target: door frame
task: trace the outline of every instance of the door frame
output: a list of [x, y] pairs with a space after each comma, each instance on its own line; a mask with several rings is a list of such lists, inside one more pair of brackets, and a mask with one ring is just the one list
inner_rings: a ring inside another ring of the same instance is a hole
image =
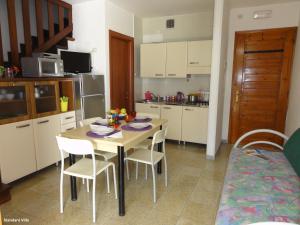
[[[243, 72], [240, 65], [244, 62], [240, 59], [239, 55], [241, 51], [244, 51], [243, 45], [241, 48], [240, 42], [245, 40], [237, 37], [241, 34], [249, 34], [258, 32], [269, 31], [283, 31], [290, 32], [289, 38], [293, 40], [292, 45], [285, 43], [284, 48], [288, 51], [283, 55], [285, 56], [288, 54], [292, 54], [291, 58], [283, 65], [285, 68], [282, 72], [282, 81], [285, 81], [281, 85], [280, 90], [284, 96], [288, 96], [283, 100], [282, 112], [286, 117], [288, 106], [289, 93], [290, 85], [292, 68], [294, 56], [295, 48], [295, 40], [297, 33], [297, 27], [286, 27], [282, 28], [278, 28], [264, 29], [244, 31], [239, 31], [235, 32], [233, 59], [232, 81], [230, 103], [229, 127], [228, 136], [228, 142], [233, 144], [234, 140], [233, 122], [234, 118], [234, 112], [236, 105], [235, 101], [236, 97], [237, 86], [241, 85], [241, 79], [237, 79], [243, 75]], [[279, 127], [284, 129], [284, 124], [279, 124]]]
[[130, 113], [134, 111], [134, 38], [111, 30], [109, 30], [109, 58], [110, 78], [110, 101], [112, 101], [112, 74], [112, 53], [111, 55], [112, 49], [112, 40], [113, 38], [128, 42], [128, 54], [129, 64], [128, 68], [129, 80], [129, 86], [128, 95], [129, 107], [128, 112]]

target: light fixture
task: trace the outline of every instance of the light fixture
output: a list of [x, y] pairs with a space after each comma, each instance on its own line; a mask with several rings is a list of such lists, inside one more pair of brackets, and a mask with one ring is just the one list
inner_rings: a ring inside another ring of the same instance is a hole
[[258, 11], [255, 11], [253, 14], [253, 19], [262, 19], [271, 18], [272, 16], [272, 10], [262, 10]]

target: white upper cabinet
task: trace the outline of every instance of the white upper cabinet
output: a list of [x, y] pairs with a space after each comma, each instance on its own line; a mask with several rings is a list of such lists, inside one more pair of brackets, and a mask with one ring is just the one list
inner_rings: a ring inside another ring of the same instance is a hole
[[210, 74], [211, 72], [211, 68], [212, 48], [212, 40], [206, 40], [204, 41], [194, 41], [188, 42], [188, 62], [187, 73], [190, 74]]
[[166, 56], [167, 52], [166, 48], [166, 43], [156, 43], [154, 44], [142, 44], [140, 50], [140, 65], [141, 77], [164, 78], [165, 77], [166, 67]]
[[171, 43], [167, 43], [167, 51], [166, 72], [166, 77], [169, 78], [185, 78], [187, 73], [187, 42], [169, 42]]

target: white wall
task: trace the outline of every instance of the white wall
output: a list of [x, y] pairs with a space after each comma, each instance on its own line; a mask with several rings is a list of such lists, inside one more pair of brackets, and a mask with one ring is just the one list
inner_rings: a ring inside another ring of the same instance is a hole
[[208, 137], [207, 150], [206, 154], [208, 159], [214, 159], [217, 152], [220, 146], [221, 142], [221, 133], [220, 131], [222, 126], [223, 112], [223, 108], [224, 82], [223, 84], [225, 70], [226, 60], [226, 56], [228, 31], [228, 4], [227, 0], [220, 0], [215, 2], [214, 21], [213, 40], [212, 63], [210, 90], [210, 105], [209, 110], [208, 133]]
[[147, 78], [143, 78], [142, 87], [142, 91], [137, 95], [137, 99], [141, 99], [145, 98], [143, 93], [147, 91], [150, 91], [157, 95], [157, 94], [161, 96], [171, 95], [175, 95], [179, 91], [183, 92], [185, 95], [202, 90], [208, 91], [210, 86], [210, 77], [209, 75], [206, 75], [202, 76], [193, 76], [189, 79], [159, 79]]
[[[236, 31], [240, 31], [260, 29], [264, 29], [285, 27], [289, 27], [298, 26], [299, 22], [299, 15], [300, 3], [287, 3], [285, 4], [277, 4], [257, 7], [241, 8], [232, 9], [230, 13], [229, 31], [228, 48], [227, 55], [228, 61], [228, 65], [226, 75], [225, 85], [224, 110], [224, 115], [222, 133], [222, 139], [227, 140], [228, 138], [229, 119], [230, 111], [231, 84], [232, 80], [232, 68], [233, 64], [234, 42], [234, 36]], [[272, 18], [257, 20], [252, 19], [253, 15], [253, 12], [258, 10], [272, 10], [273, 13]]]
[[72, 42], [69, 42], [69, 50], [78, 51], [88, 52], [92, 52], [92, 58], [93, 74], [106, 74], [106, 52], [105, 23], [105, 0], [93, 0], [95, 1], [90, 1], [73, 5], [73, 35], [76, 41]]
[[[300, 34], [298, 29], [298, 34], [296, 42], [295, 50], [294, 61], [292, 72], [289, 99], [289, 105], [287, 114], [286, 125], [285, 133], [289, 136], [297, 129], [300, 128], [300, 107], [299, 103], [300, 95], [300, 90], [299, 86], [300, 82]], [[299, 22], [298, 27], [300, 27], [300, 19]]]
[[[197, 40], [202, 39], [212, 39], [213, 16], [213, 12], [202, 12], [198, 13], [179, 15], [169, 16], [165, 17], [145, 18], [143, 20], [143, 26], [144, 42], [151, 42], [155, 40], [158, 35], [160, 42], [169, 41]], [[166, 29], [166, 19], [175, 19], [175, 29]]]
[[134, 64], [135, 78], [134, 83], [135, 83], [134, 87], [134, 91], [135, 99], [140, 99], [142, 95], [143, 92], [142, 87], [142, 77], [141, 79], [139, 75], [140, 73], [140, 44], [141, 44], [143, 40], [143, 23], [141, 18], [137, 17], [135, 17], [134, 20], [134, 50], [135, 48], [134, 55], [134, 59], [135, 57]]

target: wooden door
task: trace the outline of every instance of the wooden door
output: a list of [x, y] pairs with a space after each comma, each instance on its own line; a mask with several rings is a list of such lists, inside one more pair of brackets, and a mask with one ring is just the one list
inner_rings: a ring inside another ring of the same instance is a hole
[[[232, 86], [231, 109], [230, 119], [229, 140], [232, 144], [243, 134], [251, 130], [265, 128], [284, 132], [290, 82], [290, 77], [293, 58], [294, 45], [297, 28], [282, 28], [280, 29], [275, 29], [245, 32], [237, 32], [235, 38], [235, 45]], [[267, 134], [259, 134], [261, 135], [252, 136], [245, 141], [262, 140], [267, 140], [279, 143], [283, 141]]]
[[133, 92], [134, 78], [133, 74], [134, 66], [134, 40], [133, 38], [113, 31], [109, 31], [110, 70], [110, 90], [111, 104], [111, 108], [126, 108], [128, 112], [132, 112], [134, 109], [134, 101]]

